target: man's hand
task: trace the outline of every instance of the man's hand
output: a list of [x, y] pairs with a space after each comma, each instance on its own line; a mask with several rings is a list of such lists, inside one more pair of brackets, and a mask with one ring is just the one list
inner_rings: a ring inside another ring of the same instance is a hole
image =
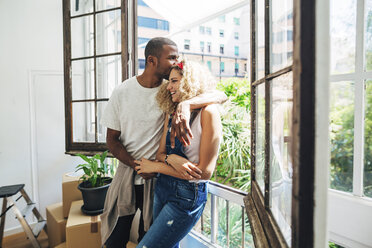
[[156, 176], [157, 173], [153, 173], [151, 170], [151, 163], [153, 162], [147, 159], [143, 158], [140, 160], [134, 160], [135, 165], [137, 165], [134, 168], [141, 177], [146, 180], [150, 179]]
[[184, 146], [190, 145], [190, 141], [193, 137], [189, 124], [190, 116], [190, 105], [185, 102], [182, 102], [178, 104], [175, 114], [172, 120], [170, 138], [171, 143], [171, 147], [174, 148], [175, 144], [175, 137], [179, 137], [178, 138], [183, 145]]
[[[191, 162], [184, 158], [180, 156], [172, 154], [168, 157], [168, 161], [171, 166], [182, 176], [186, 179], [189, 180], [196, 179], [200, 179], [202, 174], [202, 170], [199, 169], [196, 164], [191, 163]], [[192, 178], [189, 177], [191, 176]]]

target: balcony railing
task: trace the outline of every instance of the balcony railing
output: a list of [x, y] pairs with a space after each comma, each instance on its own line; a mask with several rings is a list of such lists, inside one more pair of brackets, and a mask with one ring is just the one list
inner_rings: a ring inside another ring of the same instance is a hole
[[247, 216], [246, 213], [243, 199], [247, 194], [246, 192], [229, 187], [225, 185], [210, 181], [208, 188], [209, 192], [208, 201], [203, 214], [200, 220], [194, 228], [189, 234], [181, 243], [181, 247], [231, 247], [235, 248], [240, 247], [244, 248], [249, 247], [254, 247]]

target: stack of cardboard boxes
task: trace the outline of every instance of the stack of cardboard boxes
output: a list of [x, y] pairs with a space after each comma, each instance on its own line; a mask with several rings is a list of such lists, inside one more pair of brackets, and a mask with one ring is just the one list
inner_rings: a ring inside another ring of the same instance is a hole
[[68, 173], [63, 175], [62, 184], [62, 202], [51, 205], [46, 208], [47, 216], [47, 222], [49, 242], [49, 247], [54, 248], [54, 247], [61, 248], [101, 248], [100, 221], [100, 216], [87, 216], [81, 212], [81, 207], [83, 204], [81, 192], [78, 190], [79, 176], [72, 176]]

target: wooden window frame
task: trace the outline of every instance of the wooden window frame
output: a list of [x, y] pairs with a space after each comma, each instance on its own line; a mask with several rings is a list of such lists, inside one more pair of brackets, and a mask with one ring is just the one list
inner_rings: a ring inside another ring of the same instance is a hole
[[[270, 73], [270, 66], [270, 0], [265, 0], [265, 74], [263, 78], [256, 78], [256, 44], [257, 40], [256, 33], [257, 28], [256, 23], [257, 0], [252, 0], [251, 5], [251, 103], [251, 134], [251, 189], [245, 200], [247, 212], [252, 228], [252, 233], [256, 247], [288, 247], [286, 242], [274, 218], [269, 205], [270, 193], [269, 189], [270, 175], [270, 123], [270, 81], [279, 76], [292, 71], [293, 75], [292, 158], [293, 169], [292, 188], [292, 236], [291, 247], [313, 247], [314, 241], [314, 172], [315, 164], [314, 160], [315, 142], [315, 17], [316, 1], [293, 0], [293, 64], [280, 70]], [[256, 87], [265, 83], [265, 192], [262, 194], [255, 177], [256, 107]]]
[[[109, 98], [97, 99], [97, 94], [95, 89], [95, 93], [94, 99], [72, 100], [72, 72], [71, 67], [72, 61], [77, 60], [92, 58], [94, 59], [94, 84], [96, 89], [96, 58], [114, 55], [121, 55], [122, 72], [121, 79], [122, 82], [136, 73], [138, 65], [136, 58], [137, 54], [137, 23], [137, 0], [121, 0], [121, 6], [114, 8], [104, 10], [96, 11], [96, 0], [93, 0], [93, 12], [91, 12], [71, 17], [70, 0], [63, 0], [63, 34], [64, 56], [64, 83], [65, 105], [65, 153], [70, 154], [83, 153], [88, 155], [92, 155], [101, 151], [107, 150], [107, 146], [106, 143], [98, 142], [97, 133], [97, 128], [95, 130], [95, 142], [73, 142], [73, 127], [72, 104], [74, 102], [94, 102], [95, 105], [100, 101], [108, 101]], [[115, 10], [121, 10], [121, 51], [114, 53], [108, 53], [101, 55], [96, 55], [96, 14], [108, 12]], [[82, 17], [84, 16], [93, 16], [94, 36], [94, 52], [93, 56], [90, 56], [72, 59], [71, 52], [71, 19]], [[99, 120], [97, 120], [97, 108], [95, 108], [95, 123], [96, 127]], [[132, 34], [127, 33], [131, 27], [133, 31]]]

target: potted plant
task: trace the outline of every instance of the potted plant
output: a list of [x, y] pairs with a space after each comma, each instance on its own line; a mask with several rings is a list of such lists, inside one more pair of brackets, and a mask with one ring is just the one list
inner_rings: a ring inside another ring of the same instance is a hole
[[106, 151], [101, 154], [97, 154], [92, 157], [88, 157], [81, 154], [76, 154], [81, 158], [87, 163], [76, 165], [76, 171], [83, 170], [85, 174], [80, 177], [82, 181], [78, 186], [78, 188], [82, 193], [83, 200], [84, 204], [81, 208], [82, 212], [89, 215], [97, 215], [103, 212], [104, 204], [106, 196], [107, 191], [111, 183], [114, 172], [114, 167], [104, 162], [107, 156], [108, 151]]

